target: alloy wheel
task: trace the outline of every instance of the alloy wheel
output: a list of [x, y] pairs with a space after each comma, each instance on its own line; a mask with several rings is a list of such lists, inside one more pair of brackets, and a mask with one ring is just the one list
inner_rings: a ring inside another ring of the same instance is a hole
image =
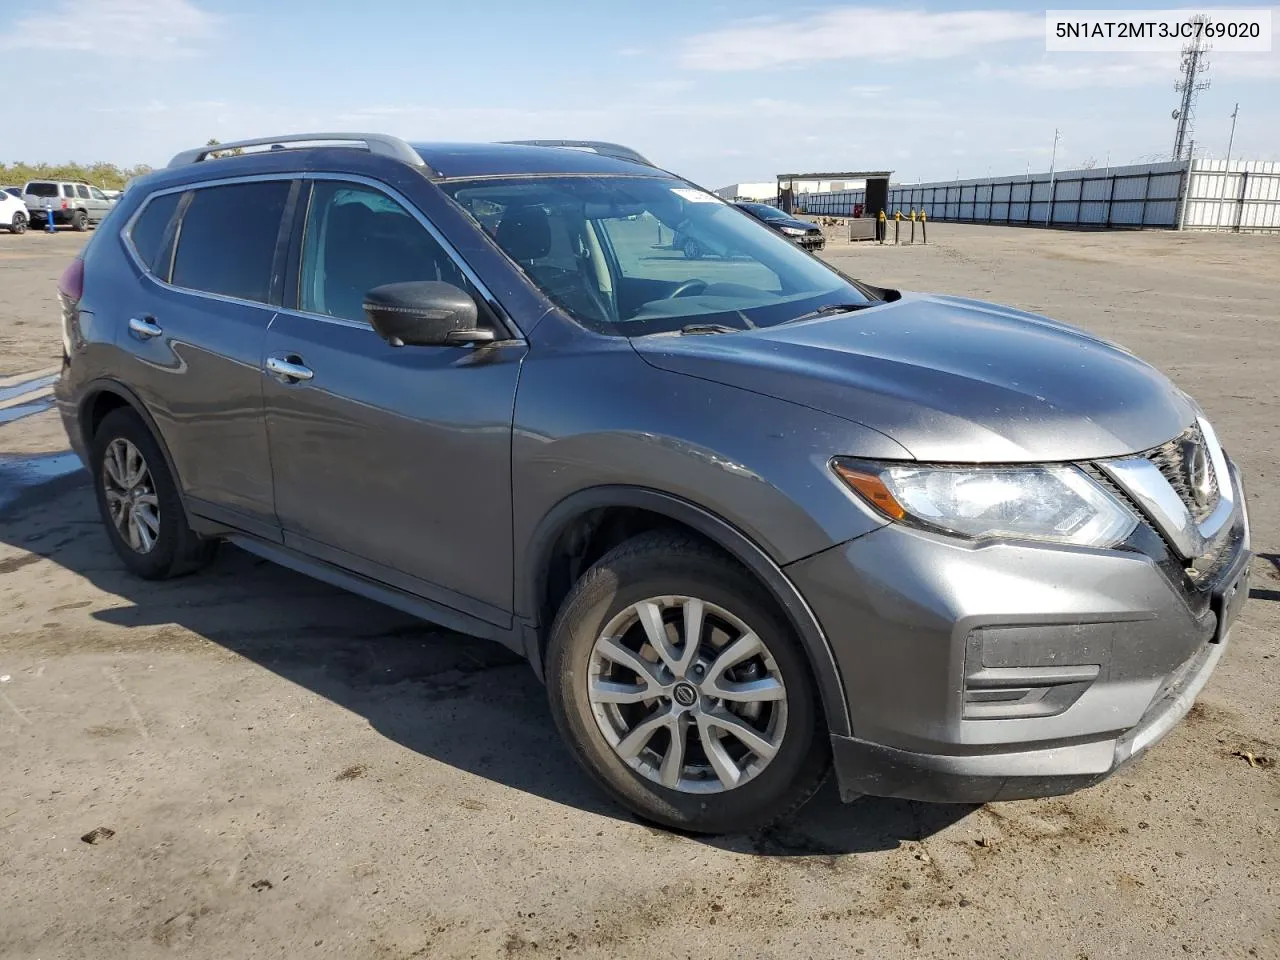
[[103, 490], [111, 519], [121, 538], [138, 554], [147, 554], [154, 548], [160, 533], [160, 516], [157, 492], [145, 458], [135, 445], [123, 437], [116, 437], [107, 447], [103, 461]]
[[732, 612], [697, 597], [662, 595], [631, 604], [607, 624], [591, 648], [588, 673], [588, 696], [598, 728], [619, 758], [644, 777], [667, 788], [687, 793], [720, 793], [740, 786], [758, 776], [778, 753], [787, 728], [787, 691], [777, 664], [762, 638]]

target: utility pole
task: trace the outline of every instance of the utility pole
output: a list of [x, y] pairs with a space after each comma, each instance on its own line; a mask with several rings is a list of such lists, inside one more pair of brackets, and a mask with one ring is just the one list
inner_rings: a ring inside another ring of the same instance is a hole
[[[1211, 86], [1209, 79], [1198, 79], [1210, 69], [1207, 57], [1209, 47], [1198, 34], [1196, 39], [1182, 48], [1180, 71], [1183, 78], [1175, 83], [1175, 91], [1181, 93], [1180, 106], [1172, 112], [1172, 116], [1177, 122], [1172, 160], [1177, 161], [1188, 158], [1190, 154], [1186, 149], [1193, 130], [1195, 105], [1199, 93]], [[1203, 27], [1206, 22], [1204, 15], [1197, 15], [1190, 21]]]
[[1055, 127], [1053, 145], [1051, 155], [1051, 164], [1049, 174], [1049, 179], [1050, 195], [1047, 204], [1045, 220], [1045, 226], [1049, 225], [1052, 215], [1056, 160], [1056, 150], [1060, 137], [1059, 129]]
[[1233, 144], [1234, 136], [1238, 114], [1239, 105], [1236, 101], [1233, 112], [1230, 116], [1232, 122], [1226, 156], [1227, 169], [1229, 170], [1229, 166]]
[[1220, 183], [1220, 194], [1217, 207], [1217, 221], [1214, 225], [1215, 229], [1221, 225], [1223, 206], [1225, 200], [1228, 182], [1230, 178], [1230, 162], [1239, 105], [1237, 101], [1234, 106], [1233, 112], [1230, 116], [1232, 121], [1225, 161]]

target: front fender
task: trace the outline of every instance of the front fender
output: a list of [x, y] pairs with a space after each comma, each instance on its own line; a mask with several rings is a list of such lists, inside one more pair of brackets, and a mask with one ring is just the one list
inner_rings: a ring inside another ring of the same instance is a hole
[[833, 731], [847, 727], [847, 712], [834, 659], [808, 605], [780, 568], [878, 528], [887, 522], [851, 493], [827, 466], [840, 453], [887, 459], [909, 459], [908, 453], [886, 436], [841, 418], [741, 389], [651, 367], [623, 339], [603, 339], [555, 352], [531, 354], [524, 367], [517, 397], [513, 439], [513, 548], [516, 566], [515, 613], [527, 623], [536, 624], [549, 553], [564, 528], [585, 511], [609, 506], [640, 507], [687, 525], [717, 543], [760, 577], [792, 620], [813, 664]]

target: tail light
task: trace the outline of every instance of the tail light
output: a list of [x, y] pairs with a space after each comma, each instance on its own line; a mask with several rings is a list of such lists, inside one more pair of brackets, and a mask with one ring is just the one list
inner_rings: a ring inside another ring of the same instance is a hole
[[84, 260], [77, 256], [63, 272], [58, 282], [58, 288], [61, 311], [61, 332], [65, 358], [71, 356], [73, 344], [79, 340], [79, 316], [78, 305], [83, 295], [84, 281]]
[[63, 210], [68, 209], [69, 205], [67, 201], [62, 199], [61, 203], [61, 207]]
[[58, 283], [58, 291], [65, 298], [73, 302], [78, 302], [83, 295], [84, 277], [84, 262], [82, 258], [76, 257], [61, 274]]

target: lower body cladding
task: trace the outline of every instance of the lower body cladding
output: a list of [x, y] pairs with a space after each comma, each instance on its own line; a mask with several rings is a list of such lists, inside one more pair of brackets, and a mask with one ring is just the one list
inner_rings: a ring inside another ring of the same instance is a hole
[[835, 767], [844, 799], [866, 794], [943, 802], [976, 803], [1063, 794], [1094, 784], [1142, 754], [1183, 717], [1222, 656], [1231, 623], [1248, 593], [1249, 546], [1246, 516], [1238, 508], [1214, 568], [1193, 587], [1180, 585], [1181, 564], [1161, 564], [1144, 553], [1003, 542], [977, 546], [893, 524], [789, 566], [786, 570], [821, 622], [842, 673], [853, 737], [832, 736]]

